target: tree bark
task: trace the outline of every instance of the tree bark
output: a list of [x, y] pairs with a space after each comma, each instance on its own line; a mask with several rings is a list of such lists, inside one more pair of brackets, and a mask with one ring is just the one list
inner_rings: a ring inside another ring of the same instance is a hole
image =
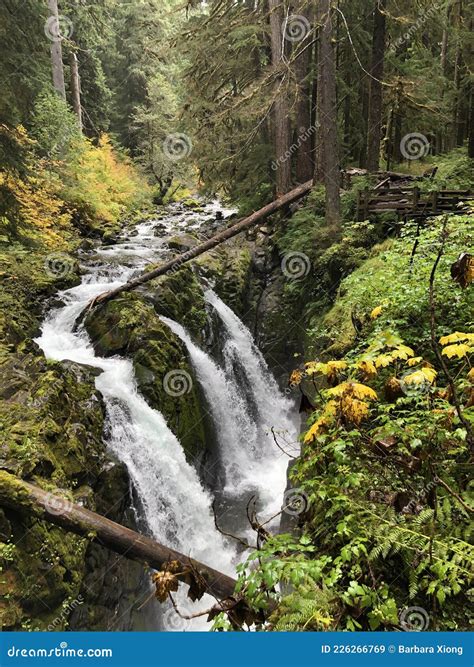
[[332, 12], [329, 0], [320, 0], [320, 8], [322, 25], [320, 40], [319, 76], [318, 89], [320, 85], [320, 102], [323, 174], [326, 193], [326, 221], [328, 225], [336, 227], [340, 225], [340, 173], [337, 116], [336, 91], [336, 76], [334, 54], [332, 42], [333, 29], [332, 22]]
[[[52, 41], [50, 50], [51, 54], [52, 70], [52, 75], [53, 85], [55, 89], [62, 98], [66, 99], [65, 83], [64, 76], [64, 70], [62, 58], [62, 46], [59, 33], [56, 40]], [[59, 32], [59, 23], [58, 4], [57, 0], [48, 0], [48, 6], [51, 17], [55, 18], [58, 34]]]
[[322, 68], [321, 39], [322, 29], [321, 25], [323, 13], [322, 10], [322, 4], [318, 2], [316, 6], [317, 39], [316, 56], [316, 125], [314, 160], [314, 173], [313, 177], [314, 183], [324, 183], [324, 165], [322, 107], [323, 86], [322, 81]]
[[462, 52], [461, 35], [462, 15], [463, 11], [462, 0], [457, 0], [454, 7], [454, 23], [456, 34], [456, 42], [454, 62], [454, 82], [455, 90], [453, 114], [453, 126], [450, 147], [453, 148], [458, 145], [460, 131], [459, 130], [461, 107], [462, 103], [461, 86], [462, 77], [461, 73], [462, 69]]
[[77, 118], [79, 128], [81, 132], [83, 128], [82, 117], [80, 82], [77, 54], [75, 52], [71, 52], [70, 56], [71, 76], [71, 85], [73, 106], [74, 112]]
[[368, 121], [367, 144], [367, 169], [370, 171], [378, 171], [380, 163], [380, 145], [382, 134], [382, 111], [383, 101], [382, 80], [384, 72], [385, 39], [386, 31], [386, 21], [384, 11], [386, 7], [387, 0], [376, 0], [373, 16], [372, 54], [370, 72], [371, 76], [369, 84], [369, 104]]
[[276, 196], [278, 197], [288, 192], [291, 186], [291, 158], [289, 154], [290, 142], [290, 128], [288, 104], [286, 95], [283, 89], [283, 74], [281, 69], [284, 45], [283, 28], [283, 16], [281, 0], [268, 0], [270, 15], [270, 27], [272, 64], [275, 71], [275, 91], [276, 97], [273, 108], [274, 126], [274, 142], [276, 170]]
[[184, 264], [258, 223], [271, 214], [298, 200], [309, 192], [313, 185], [312, 180], [296, 188], [235, 224], [188, 251], [166, 262], [155, 269], [144, 273], [132, 280], [108, 292], [101, 294], [92, 301], [89, 307], [107, 302], [122, 293], [130, 291], [168, 272], [177, 270]]
[[[309, 78], [310, 70], [311, 50], [304, 41], [296, 43], [296, 51], [301, 50], [301, 54], [296, 59], [294, 67], [296, 80], [298, 87], [297, 121], [296, 126], [298, 146], [296, 157], [296, 179], [298, 183], [303, 183], [312, 178], [313, 172], [313, 166], [311, 153], [313, 129], [311, 123], [311, 86]], [[306, 18], [310, 19], [309, 14]]]
[[468, 155], [470, 158], [474, 158], [474, 98], [473, 87], [471, 84], [470, 89], [470, 105], [469, 103], [470, 111], [469, 116], [468, 139]]
[[[206, 581], [209, 592], [219, 599], [227, 598], [233, 594], [236, 581], [227, 575], [182, 554], [94, 512], [86, 509], [60, 496], [49, 493], [40, 488], [4, 471], [0, 471], [0, 504], [13, 510], [48, 521], [78, 535], [90, 537], [96, 542], [121, 555], [155, 569], [159, 569], [170, 561], [176, 560], [182, 564], [185, 571], [191, 567], [202, 575]], [[177, 577], [185, 581], [187, 575], [183, 575]]]

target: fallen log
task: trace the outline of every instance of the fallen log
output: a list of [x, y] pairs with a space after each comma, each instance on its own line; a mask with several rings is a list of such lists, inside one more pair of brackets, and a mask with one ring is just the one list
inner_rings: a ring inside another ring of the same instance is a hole
[[146, 271], [139, 276], [110, 291], [100, 294], [91, 301], [88, 308], [107, 302], [122, 293], [130, 291], [170, 271], [179, 269], [182, 265], [251, 227], [270, 215], [284, 207], [296, 201], [308, 193], [313, 185], [312, 181], [308, 181], [240, 221], [186, 252], [162, 264], [152, 271]]
[[[227, 575], [138, 533], [107, 518], [78, 505], [63, 497], [48, 492], [5, 471], [0, 471], [0, 504], [15, 511], [47, 521], [75, 534], [87, 537], [115, 552], [157, 570], [170, 561], [178, 561], [189, 574], [189, 569], [200, 574], [206, 582], [206, 590], [220, 600], [230, 597], [234, 591], [236, 581]], [[175, 576], [189, 584], [189, 576], [184, 572]]]

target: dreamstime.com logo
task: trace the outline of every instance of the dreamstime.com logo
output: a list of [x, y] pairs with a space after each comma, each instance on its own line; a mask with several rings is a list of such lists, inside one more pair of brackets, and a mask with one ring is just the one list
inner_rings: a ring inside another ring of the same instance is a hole
[[90, 648], [86, 649], [80, 648], [69, 648], [67, 642], [61, 642], [59, 646], [54, 648], [17, 648], [13, 645], [7, 649], [7, 656], [13, 658], [23, 657], [28, 658], [48, 657], [69, 658], [112, 658], [113, 654], [112, 649], [108, 648]]

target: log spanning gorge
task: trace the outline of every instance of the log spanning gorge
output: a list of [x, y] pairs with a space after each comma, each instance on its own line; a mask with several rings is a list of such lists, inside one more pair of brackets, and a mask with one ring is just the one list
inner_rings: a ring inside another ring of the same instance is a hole
[[[104, 437], [110, 456], [126, 466], [141, 530], [157, 541], [232, 577], [243, 555], [236, 541], [226, 536], [224, 532], [250, 537], [251, 531], [246, 514], [246, 504], [255, 495], [260, 518], [265, 520], [279, 514], [285, 489], [288, 459], [275, 444], [272, 429], [281, 433], [290, 441], [297, 442], [297, 419], [293, 404], [280, 390], [250, 332], [235, 313], [213, 290], [213, 284], [202, 282], [202, 291], [213, 343], [206, 345], [195, 340], [183, 324], [170, 318], [165, 310], [157, 315], [168, 333], [187, 356], [192, 374], [169, 367], [162, 378], [156, 378], [186, 411], [186, 382], [196, 384], [211, 451], [205, 460], [187, 452], [164, 416], [140, 391], [132, 360], [125, 354], [100, 356], [83, 323], [77, 326], [76, 320], [87, 304], [100, 294], [117, 288], [140, 273], [147, 264], [164, 262], [170, 257], [169, 238], [181, 232], [199, 234], [202, 225], [221, 208], [218, 202], [207, 204], [198, 213], [170, 204], [166, 216], [138, 224], [134, 229], [125, 231], [115, 244], [85, 251], [80, 258], [83, 271], [81, 284], [58, 294], [60, 301], [46, 314], [37, 342], [49, 359], [72, 362], [97, 369], [95, 383], [107, 409]], [[176, 623], [171, 605], [154, 606], [156, 617], [153, 623], [158, 630], [204, 629], [208, 627], [202, 618], [187, 622], [185, 628]], [[176, 599], [181, 608], [192, 614], [214, 602], [208, 596], [193, 606], [179, 590]], [[213, 506], [217, 520], [222, 532], [217, 529]]]

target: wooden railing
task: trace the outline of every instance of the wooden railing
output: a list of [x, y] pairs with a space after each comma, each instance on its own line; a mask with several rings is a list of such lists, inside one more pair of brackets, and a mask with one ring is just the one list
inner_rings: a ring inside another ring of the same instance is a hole
[[371, 214], [379, 214], [387, 212], [395, 212], [399, 219], [416, 218], [422, 218], [440, 214], [450, 211], [456, 211], [459, 203], [473, 196], [468, 190], [442, 190], [425, 193], [420, 192], [420, 188], [416, 187], [381, 187], [373, 189], [366, 188], [358, 193], [357, 210], [357, 217], [359, 221], [368, 219]]

